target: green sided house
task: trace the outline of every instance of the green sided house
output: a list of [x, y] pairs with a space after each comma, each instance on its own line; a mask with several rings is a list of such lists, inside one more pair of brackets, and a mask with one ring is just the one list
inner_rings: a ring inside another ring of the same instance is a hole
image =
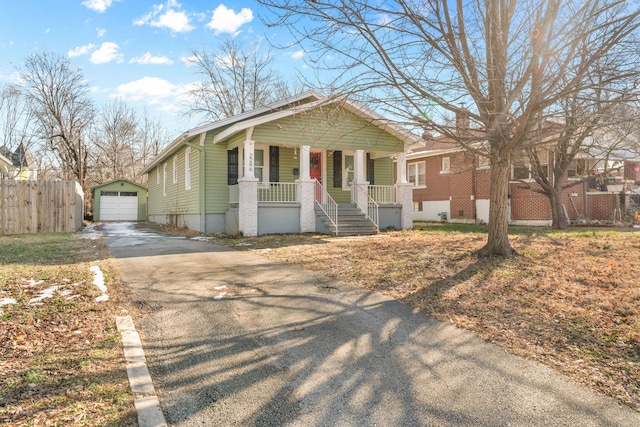
[[[406, 179], [406, 154], [410, 146], [422, 143], [420, 138], [347, 97], [326, 98], [311, 91], [260, 108], [189, 130], [178, 137], [142, 171], [148, 174], [148, 219], [154, 222], [171, 224], [207, 233], [242, 233], [247, 236], [275, 233], [319, 232], [338, 235], [375, 233], [384, 227], [411, 228], [413, 211], [412, 186]], [[397, 176], [394, 180], [394, 159], [398, 161]]]
[[100, 184], [92, 188], [93, 196], [93, 211], [94, 221], [142, 221], [146, 220], [147, 196], [147, 189], [143, 186], [123, 178], [122, 178]]

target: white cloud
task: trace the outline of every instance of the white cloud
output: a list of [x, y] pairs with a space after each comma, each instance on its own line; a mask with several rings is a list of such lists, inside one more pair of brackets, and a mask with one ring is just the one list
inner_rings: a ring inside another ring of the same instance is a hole
[[74, 57], [84, 55], [88, 53], [95, 47], [93, 44], [89, 43], [89, 44], [81, 46], [79, 46], [74, 49], [69, 50], [67, 54], [69, 58], [70, 57]]
[[81, 4], [88, 8], [98, 13], [104, 13], [108, 7], [110, 7], [113, 1], [114, 0], [86, 0]]
[[151, 104], [155, 104], [159, 103], [161, 99], [179, 96], [182, 91], [179, 85], [175, 85], [164, 79], [156, 77], [150, 77], [146, 76], [141, 79], [119, 85], [115, 96], [135, 100], [133, 101], [149, 100]]
[[169, 64], [167, 65], [173, 64], [173, 61], [167, 57], [163, 56], [153, 56], [149, 51], [143, 55], [139, 57], [135, 57], [130, 60], [129, 63], [150, 64]]
[[305, 54], [304, 50], [299, 50], [295, 52], [294, 52], [290, 55], [292, 59], [297, 60], [301, 59], [303, 58]]
[[98, 37], [102, 37], [107, 31], [106, 29], [100, 28], [96, 28], [97, 34]]
[[90, 62], [97, 64], [107, 63], [113, 61], [122, 62], [122, 54], [118, 52], [119, 47], [116, 43], [112, 42], [104, 42], [98, 49], [93, 52], [90, 58]]
[[159, 4], [153, 5], [152, 11], [133, 21], [134, 25], [140, 26], [145, 25], [149, 25], [153, 27], [166, 28], [170, 29], [173, 33], [188, 32], [195, 28], [190, 23], [190, 19], [186, 12], [179, 10], [181, 8], [181, 4], [174, 0], [170, 0], [165, 4]]
[[226, 33], [235, 34], [238, 30], [240, 26], [253, 20], [253, 12], [248, 8], [244, 8], [236, 14], [234, 10], [228, 8], [221, 3], [214, 11], [211, 20], [206, 26], [212, 29], [217, 33]]

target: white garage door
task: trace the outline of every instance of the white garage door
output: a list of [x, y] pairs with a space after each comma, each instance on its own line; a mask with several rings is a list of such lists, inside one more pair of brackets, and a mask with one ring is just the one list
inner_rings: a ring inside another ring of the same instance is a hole
[[133, 192], [101, 191], [100, 200], [100, 220], [105, 221], [136, 221], [138, 218], [138, 192]]

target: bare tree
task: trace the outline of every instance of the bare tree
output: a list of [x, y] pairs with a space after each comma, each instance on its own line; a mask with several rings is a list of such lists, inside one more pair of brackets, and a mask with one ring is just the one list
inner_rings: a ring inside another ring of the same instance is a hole
[[97, 116], [97, 121], [91, 139], [93, 144], [97, 149], [96, 157], [93, 162], [96, 168], [106, 172], [100, 179], [100, 183], [120, 177], [135, 180], [136, 176], [136, 165], [138, 158], [137, 145], [139, 136], [138, 127], [138, 117], [134, 109], [121, 99], [114, 99], [105, 104]]
[[[468, 149], [490, 158], [491, 170], [490, 206], [488, 240], [480, 255], [512, 256], [513, 252], [508, 236], [508, 192], [512, 151], [534, 143], [540, 119], [563, 99], [593, 86], [594, 82], [589, 77], [596, 64], [612, 48], [631, 41], [639, 25], [638, 10], [626, 11], [624, 0], [399, 0], [374, 3], [360, 0], [327, 1], [260, 0], [272, 13], [264, 19], [268, 25], [286, 26], [294, 37], [294, 44], [302, 45], [312, 56], [313, 64], [331, 73], [334, 79], [328, 83], [334, 91], [350, 94], [393, 117], [398, 117], [425, 130], [447, 136]], [[471, 122], [483, 132], [456, 132], [445, 119], [466, 112]], [[638, 56], [628, 53], [629, 67], [638, 70]], [[610, 73], [611, 83], [616, 79], [615, 73]]]
[[31, 103], [36, 119], [36, 131], [38, 136], [46, 141], [47, 148], [53, 152], [66, 178], [74, 177], [86, 191], [85, 181], [89, 151], [85, 141], [86, 131], [94, 116], [94, 106], [89, 94], [89, 89], [80, 69], [72, 68], [69, 59], [64, 56], [42, 52], [28, 57], [19, 73], [22, 84]]
[[283, 94], [288, 95], [287, 86], [273, 66], [273, 58], [270, 51], [263, 52], [261, 46], [255, 43], [248, 49], [244, 48], [234, 39], [226, 39], [215, 53], [210, 53], [205, 50], [193, 52], [192, 63], [196, 66], [201, 79], [194, 89], [189, 92], [192, 104], [189, 105], [189, 112], [200, 114], [207, 120], [218, 120], [260, 107], [281, 98]]
[[136, 171], [136, 175], [140, 175], [139, 171], [143, 170], [149, 162], [153, 160], [168, 143], [170, 141], [170, 137], [160, 121], [149, 115], [147, 110], [145, 108], [141, 123], [139, 127], [139, 145], [138, 150], [140, 158], [140, 164]]
[[35, 139], [31, 127], [33, 119], [33, 114], [20, 87], [14, 84], [7, 84], [2, 89], [0, 95], [0, 154], [13, 157], [17, 155], [18, 171], [15, 173], [20, 174], [23, 168], [27, 167], [31, 160], [29, 153], [29, 149], [33, 144]]

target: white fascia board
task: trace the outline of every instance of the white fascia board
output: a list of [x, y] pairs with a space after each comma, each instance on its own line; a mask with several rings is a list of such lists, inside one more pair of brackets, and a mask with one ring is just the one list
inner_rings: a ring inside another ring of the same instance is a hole
[[315, 91], [308, 91], [303, 93], [256, 109], [214, 122], [209, 123], [205, 125], [188, 130], [187, 133], [189, 137], [213, 130], [231, 124], [240, 122], [265, 113], [272, 110], [284, 107], [288, 105], [296, 103], [309, 98], [314, 98], [318, 100], [325, 98]]
[[237, 123], [220, 133], [214, 137], [214, 144], [224, 140], [241, 131], [253, 126], [257, 126], [272, 121], [277, 120], [315, 108], [319, 106], [332, 104], [344, 101], [344, 106], [350, 111], [358, 116], [370, 121], [382, 130], [387, 132], [404, 142], [406, 146], [418, 144], [424, 146], [424, 142], [420, 136], [414, 134], [403, 128], [393, 121], [385, 118], [361, 104], [348, 98], [338, 97], [328, 99], [324, 98], [316, 101], [286, 110], [263, 116]]
[[430, 150], [411, 153], [407, 154], [407, 159], [409, 159], [433, 157], [445, 154], [451, 154], [466, 151], [465, 147], [455, 147], [456, 148]]
[[237, 123], [228, 128], [214, 137], [213, 142], [215, 144], [228, 138], [237, 133], [247, 129], [253, 127], [272, 121], [281, 119], [298, 113], [303, 110], [295, 109], [286, 110], [247, 120]]
[[187, 139], [187, 133], [185, 132], [173, 141], [164, 149], [160, 152], [152, 162], [143, 169], [141, 173], [144, 174], [148, 173], [166, 158], [178, 147]]
[[141, 173], [147, 173], [155, 167], [171, 154], [180, 144], [194, 136], [202, 134], [215, 129], [259, 115], [274, 109], [280, 108], [306, 99], [313, 98], [317, 100], [323, 99], [322, 95], [314, 91], [307, 91], [297, 95], [285, 99], [238, 115], [213, 122], [191, 129], [183, 133], [165, 148]]

